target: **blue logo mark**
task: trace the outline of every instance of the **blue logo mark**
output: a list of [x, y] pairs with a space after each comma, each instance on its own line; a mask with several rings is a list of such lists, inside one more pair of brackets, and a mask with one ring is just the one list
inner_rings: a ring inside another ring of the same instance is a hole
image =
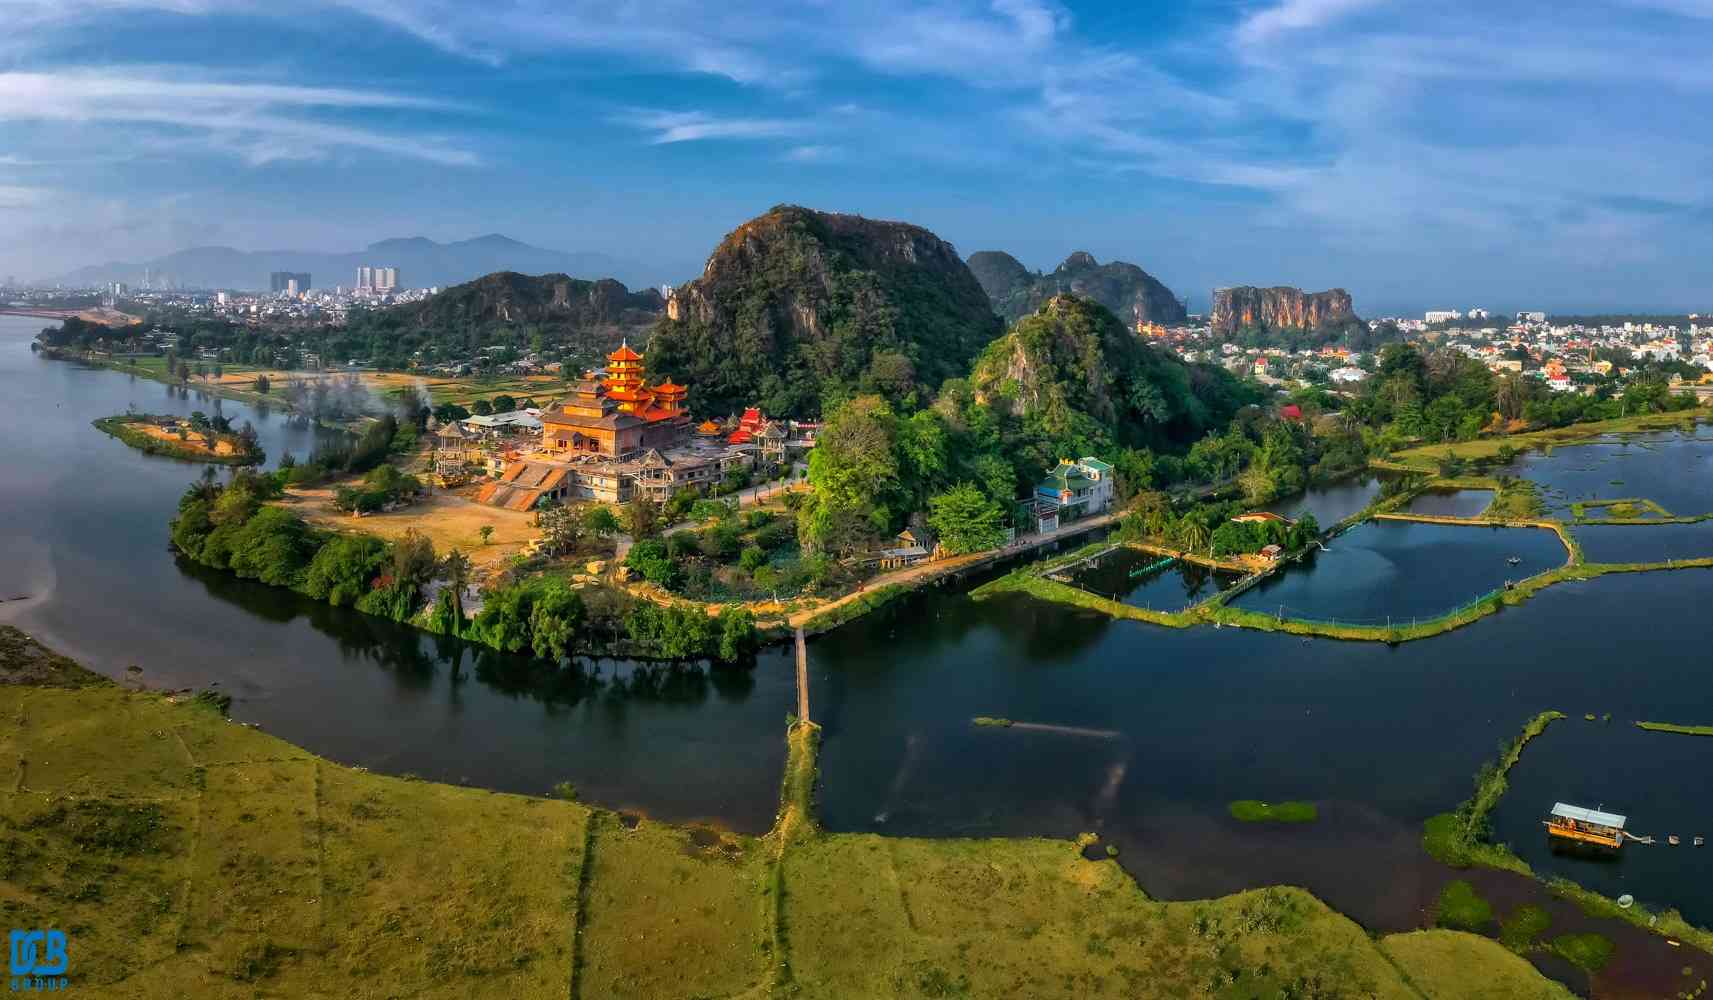
[[66, 989], [67, 981], [64, 975], [69, 966], [67, 937], [64, 932], [56, 930], [37, 930], [27, 931], [14, 929], [10, 933], [10, 957], [11, 988], [14, 992], [53, 991]]

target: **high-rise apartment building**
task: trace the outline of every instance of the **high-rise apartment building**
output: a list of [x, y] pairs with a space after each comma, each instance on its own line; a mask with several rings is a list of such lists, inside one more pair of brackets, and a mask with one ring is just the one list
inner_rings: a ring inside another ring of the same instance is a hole
[[270, 273], [270, 290], [275, 293], [287, 292], [291, 283], [295, 281], [297, 286], [296, 293], [306, 292], [312, 287], [310, 274], [305, 272], [276, 271]]
[[356, 290], [360, 292], [383, 293], [395, 290], [398, 285], [398, 268], [389, 266], [360, 266], [358, 270]]

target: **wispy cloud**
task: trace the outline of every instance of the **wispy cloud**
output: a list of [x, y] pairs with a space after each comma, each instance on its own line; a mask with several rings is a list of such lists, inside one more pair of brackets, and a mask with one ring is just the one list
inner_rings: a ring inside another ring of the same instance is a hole
[[0, 184], [0, 210], [12, 210], [34, 206], [46, 200], [51, 192], [41, 188], [4, 184]]
[[654, 134], [649, 141], [655, 145], [706, 140], [759, 139], [800, 135], [810, 130], [812, 124], [806, 120], [775, 118], [723, 117], [700, 111], [640, 111], [619, 120]]
[[127, 123], [173, 128], [203, 137], [212, 148], [230, 152], [255, 165], [286, 159], [320, 159], [342, 149], [360, 150], [454, 166], [477, 164], [477, 155], [441, 137], [391, 132], [310, 117], [309, 111], [374, 111], [447, 110], [447, 102], [370, 90], [172, 79], [154, 70], [113, 69], [0, 73], [0, 120], [72, 123]]
[[1277, 36], [1290, 32], [1323, 27], [1349, 14], [1378, 4], [1383, 0], [1284, 0], [1278, 3], [1264, 7], [1252, 13], [1243, 20], [1235, 34], [1243, 45], [1264, 45], [1274, 40]]
[[786, 152], [783, 158], [789, 162], [810, 164], [835, 162], [843, 158], [844, 152], [842, 147], [831, 145], [812, 144], [793, 147]]

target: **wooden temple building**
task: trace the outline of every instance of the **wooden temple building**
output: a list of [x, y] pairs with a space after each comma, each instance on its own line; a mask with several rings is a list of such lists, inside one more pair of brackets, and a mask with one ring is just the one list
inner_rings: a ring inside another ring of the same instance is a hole
[[753, 467], [757, 450], [755, 444], [736, 444], [698, 433], [685, 404], [688, 389], [668, 379], [649, 386], [643, 356], [626, 344], [607, 356], [608, 368], [604, 379], [586, 371], [568, 396], [541, 412], [540, 450], [531, 455], [513, 455], [477, 493], [477, 502], [520, 511], [535, 509], [542, 502], [590, 501], [623, 504], [642, 497], [662, 503], [683, 489], [705, 491], [734, 471]]
[[588, 371], [576, 385], [569, 397], [542, 413], [542, 450], [551, 454], [588, 455], [625, 461], [651, 449], [664, 450], [681, 446], [691, 435], [692, 423], [684, 402], [688, 389], [669, 380], [648, 387], [643, 357], [626, 344], [608, 356], [608, 374], [603, 381]]

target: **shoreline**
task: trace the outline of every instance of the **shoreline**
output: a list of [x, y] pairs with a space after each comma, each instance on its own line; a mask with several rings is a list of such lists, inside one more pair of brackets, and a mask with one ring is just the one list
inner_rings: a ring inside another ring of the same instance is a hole
[[91, 422], [95, 428], [134, 449], [150, 455], [156, 455], [193, 463], [223, 465], [236, 467], [258, 465], [266, 462], [266, 456], [259, 448], [250, 453], [219, 454], [203, 449], [195, 449], [172, 440], [147, 434], [136, 428], [134, 424], [158, 419], [157, 415], [138, 413], [115, 415], [96, 419]]
[[284, 398], [217, 383], [186, 381], [163, 377], [161, 373], [149, 367], [127, 364], [112, 358], [48, 348], [42, 348], [37, 355], [45, 360], [74, 362], [145, 378], [162, 385], [194, 391], [203, 395], [224, 398], [254, 406], [280, 410], [295, 418], [303, 418], [325, 429], [355, 434], [352, 425], [376, 418], [365, 416], [349, 423], [341, 423], [323, 418], [310, 418]]

